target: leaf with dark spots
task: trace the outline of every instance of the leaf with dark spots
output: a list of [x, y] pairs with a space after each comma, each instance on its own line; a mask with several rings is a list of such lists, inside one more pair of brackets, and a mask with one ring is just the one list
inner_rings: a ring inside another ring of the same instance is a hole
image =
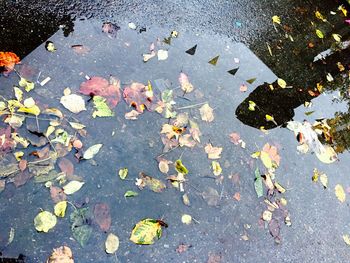
[[111, 220], [110, 209], [108, 205], [104, 203], [98, 203], [100, 204], [96, 204], [94, 208], [94, 218], [95, 222], [99, 225], [100, 229], [106, 232], [108, 231], [111, 225]]
[[146, 109], [150, 110], [151, 109], [151, 105], [153, 98], [153, 94], [152, 90], [149, 90], [148, 87], [141, 83], [135, 82], [134, 82], [129, 86], [125, 87], [123, 94], [124, 99], [128, 105], [134, 107], [138, 112], [142, 113]]
[[65, 158], [61, 158], [58, 163], [58, 165], [61, 171], [65, 173], [68, 176], [70, 176], [74, 174], [74, 166], [73, 164], [69, 159]]
[[101, 77], [92, 77], [92, 78], [82, 83], [80, 86], [79, 92], [85, 95], [92, 96], [100, 96], [106, 98], [108, 104], [110, 108], [114, 108], [119, 102], [121, 97], [120, 84], [120, 80], [116, 78], [112, 77], [111, 76], [110, 81], [109, 81]]

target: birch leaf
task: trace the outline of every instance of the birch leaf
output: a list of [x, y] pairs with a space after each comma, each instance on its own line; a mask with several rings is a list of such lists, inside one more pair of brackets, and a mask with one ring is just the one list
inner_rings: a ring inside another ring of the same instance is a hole
[[65, 215], [66, 210], [67, 206], [67, 201], [60, 201], [62, 202], [58, 202], [54, 207], [54, 214], [58, 217], [64, 217]]
[[51, 213], [47, 211], [41, 211], [34, 219], [34, 225], [37, 231], [46, 233], [56, 225], [57, 221], [57, 220], [56, 216]]
[[83, 158], [87, 160], [88, 159], [92, 159], [100, 150], [103, 145], [104, 144], [96, 144], [92, 146], [87, 149], [84, 153]]
[[112, 233], [110, 233], [107, 237], [107, 238], [105, 242], [105, 250], [108, 254], [112, 254], [116, 252], [118, 250], [119, 246], [119, 240], [118, 236], [117, 236]]
[[124, 168], [120, 169], [118, 173], [120, 178], [123, 180], [126, 179], [126, 178], [128, 174], [128, 169], [127, 168]]
[[77, 181], [73, 180], [74, 181], [71, 181], [67, 184], [64, 186], [63, 187], [64, 193], [68, 195], [70, 195], [78, 191], [84, 184], [84, 182]]
[[339, 201], [343, 203], [343, 201], [344, 203], [346, 199], [346, 195], [345, 192], [343, 188], [340, 184], [337, 184], [335, 187], [335, 194]]

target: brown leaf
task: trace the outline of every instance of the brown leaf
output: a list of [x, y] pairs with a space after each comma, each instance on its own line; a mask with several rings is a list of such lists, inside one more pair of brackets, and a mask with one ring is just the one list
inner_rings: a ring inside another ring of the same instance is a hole
[[230, 139], [230, 141], [236, 145], [239, 145], [240, 141], [240, 135], [238, 133], [234, 132], [229, 135]]
[[34, 174], [29, 173], [28, 169], [27, 171], [21, 172], [16, 175], [13, 182], [14, 184], [17, 188], [25, 184], [33, 175]]
[[208, 187], [206, 191], [201, 194], [203, 198], [207, 203], [210, 206], [217, 206], [219, 202], [220, 198], [220, 197], [216, 189], [209, 187]]
[[74, 261], [71, 249], [69, 247], [65, 246], [62, 246], [58, 248], [55, 248], [50, 256], [47, 260], [46, 263], [74, 263]]
[[123, 95], [125, 102], [130, 106], [134, 107], [139, 113], [144, 113], [142, 112], [146, 109], [150, 110], [151, 108], [151, 104], [153, 100], [153, 96], [151, 92], [148, 91], [147, 86], [141, 83], [135, 82], [134, 81], [131, 85], [124, 88]]
[[58, 163], [58, 165], [61, 171], [63, 172], [68, 176], [70, 176], [74, 174], [74, 166], [72, 162], [66, 158], [61, 158]]
[[50, 188], [50, 192], [51, 198], [55, 204], [56, 203], [57, 203], [61, 201], [65, 201], [67, 198], [67, 197], [62, 188], [54, 186], [51, 186]]
[[110, 209], [108, 205], [104, 203], [98, 203], [100, 204], [96, 204], [94, 208], [94, 216], [95, 222], [99, 225], [100, 229], [106, 232], [108, 231], [111, 225], [111, 220]]
[[218, 159], [222, 157], [220, 156], [222, 152], [223, 148], [221, 147], [213, 147], [210, 143], [205, 146], [205, 151], [208, 155], [208, 158], [211, 159]]
[[22, 160], [19, 161], [18, 165], [19, 169], [23, 172], [27, 167], [27, 160], [22, 159]]
[[233, 197], [235, 200], [240, 201], [241, 200], [241, 196], [239, 192], [236, 192]]

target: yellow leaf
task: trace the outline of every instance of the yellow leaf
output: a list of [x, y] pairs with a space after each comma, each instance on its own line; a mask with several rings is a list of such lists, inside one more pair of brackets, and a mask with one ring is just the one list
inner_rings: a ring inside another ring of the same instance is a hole
[[16, 86], [12, 87], [14, 88], [15, 96], [18, 101], [21, 102], [23, 98], [23, 91], [17, 87]]
[[42, 232], [47, 232], [55, 226], [57, 222], [57, 220], [56, 216], [51, 213], [47, 211], [41, 211], [34, 219], [34, 225], [37, 231]]
[[315, 14], [316, 17], [322, 21], [325, 22], [328, 20], [326, 19], [325, 19], [323, 15], [318, 11], [316, 11]]
[[333, 148], [329, 145], [324, 145], [324, 149], [319, 153], [320, 152], [316, 152], [316, 155], [321, 162], [328, 164], [335, 162], [338, 158], [337, 159], [337, 154]]
[[256, 104], [254, 103], [256, 102], [250, 101], [249, 100], [249, 105], [248, 109], [251, 111], [255, 111]]
[[212, 161], [212, 165], [213, 173], [215, 176], [219, 176], [222, 172], [222, 169], [219, 162], [215, 161]]
[[38, 106], [34, 105], [34, 106], [29, 108], [25, 107], [20, 107], [18, 110], [18, 112], [22, 112], [32, 114], [36, 116], [38, 116], [40, 113], [40, 108]]
[[58, 217], [64, 217], [65, 215], [66, 210], [67, 206], [67, 201], [60, 201], [62, 202], [58, 202], [54, 207], [54, 214]]
[[120, 169], [118, 173], [120, 178], [123, 180], [126, 179], [126, 178], [128, 174], [128, 169], [127, 168], [124, 168]]
[[175, 168], [177, 172], [185, 175], [188, 174], [189, 171], [188, 170], [183, 164], [181, 160], [179, 159], [177, 160], [176, 160], [175, 164]]
[[274, 122], [275, 121], [273, 116], [266, 114], [265, 117], [266, 117], [266, 121], [270, 121]]
[[342, 236], [345, 243], [350, 246], [350, 238], [348, 234], [346, 234]]
[[343, 203], [343, 201], [344, 203], [346, 199], [346, 195], [345, 192], [343, 188], [340, 184], [337, 184], [335, 187], [335, 194], [339, 201]]
[[64, 193], [68, 195], [72, 194], [78, 191], [84, 184], [84, 182], [76, 181], [70, 181], [69, 183], [64, 186], [63, 187]]
[[343, 11], [341, 12], [345, 15], [343, 16], [347, 16], [347, 12], [348, 12], [346, 8], [342, 5], [341, 4], [338, 8], [338, 10]]
[[26, 79], [21, 77], [20, 81], [19, 82], [19, 86], [25, 89], [27, 93], [28, 92], [30, 91], [35, 88], [33, 87], [35, 86], [34, 83]]
[[46, 137], [48, 137], [54, 132], [55, 128], [54, 126], [49, 126], [47, 129], [46, 133], [45, 134]]
[[117, 236], [112, 233], [110, 233], [107, 237], [107, 238], [105, 242], [105, 250], [108, 254], [112, 254], [116, 252], [118, 250], [119, 246], [119, 240], [118, 236]]
[[212, 122], [214, 119], [213, 109], [210, 107], [208, 103], [205, 104], [199, 109], [201, 117], [202, 120], [208, 122]]
[[251, 157], [256, 159], [260, 157], [261, 152], [259, 151], [257, 152], [255, 152], [251, 154]]
[[318, 29], [316, 29], [316, 34], [319, 38], [323, 39], [324, 37], [324, 35], [322, 31]]
[[277, 82], [280, 87], [282, 88], [286, 88], [287, 84], [286, 83], [283, 79], [279, 78], [278, 78]]
[[162, 231], [161, 225], [159, 221], [154, 219], [146, 218], [137, 223], [134, 227], [131, 234], [130, 239], [133, 242], [137, 244], [145, 245], [149, 245], [154, 243], [155, 239], [159, 239], [161, 237]]
[[332, 34], [332, 36], [335, 40], [337, 42], [341, 42], [341, 40], [342, 36], [338, 34]]
[[24, 152], [22, 151], [17, 151], [19, 152], [15, 152], [14, 155], [17, 161], [20, 161], [24, 155]]
[[273, 167], [273, 163], [268, 153], [264, 151], [261, 151], [260, 154], [260, 158], [263, 163], [265, 167], [269, 169]]
[[192, 216], [187, 214], [183, 214], [181, 218], [182, 223], [187, 225], [191, 224], [192, 220]]
[[279, 16], [275, 15], [272, 17], [273, 24], [274, 23], [281, 24], [281, 20]]

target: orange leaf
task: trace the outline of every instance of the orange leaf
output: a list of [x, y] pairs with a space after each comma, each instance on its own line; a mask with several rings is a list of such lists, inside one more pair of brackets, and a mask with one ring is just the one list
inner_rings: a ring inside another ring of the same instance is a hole
[[16, 63], [17, 65], [20, 61], [20, 59], [15, 53], [9, 52], [0, 52], [0, 67], [4, 67], [13, 68]]

